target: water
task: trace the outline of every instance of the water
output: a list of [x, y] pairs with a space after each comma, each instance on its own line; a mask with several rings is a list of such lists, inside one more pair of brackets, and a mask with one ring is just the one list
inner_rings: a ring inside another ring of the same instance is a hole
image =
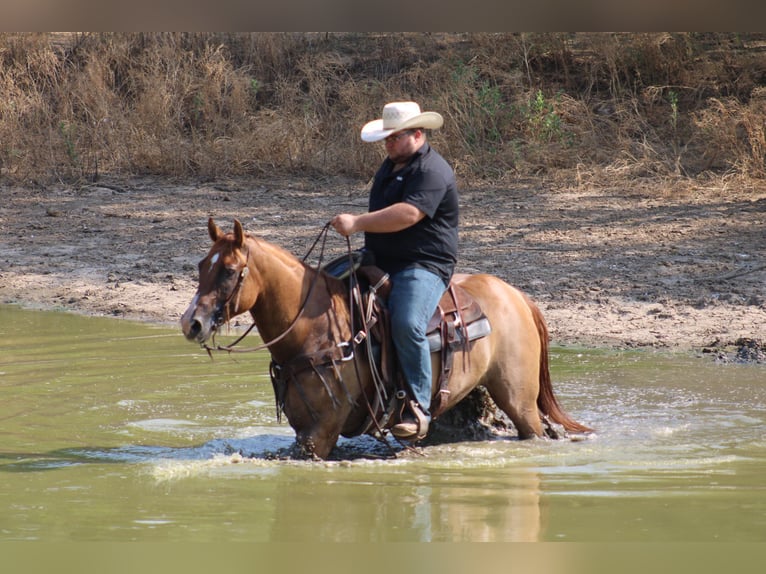
[[[552, 375], [560, 401], [575, 418], [599, 430], [589, 441], [499, 441], [442, 445], [393, 460], [353, 459], [322, 463], [272, 460], [269, 455], [293, 444], [293, 433], [285, 423], [277, 424], [265, 355], [216, 355], [213, 361], [182, 337], [177, 328], [0, 306], [0, 541], [247, 541], [251, 542], [542, 541], [598, 542], [763, 541], [766, 537], [766, 445], [764, 436], [766, 367], [760, 365], [718, 365], [690, 355], [552, 348]], [[354, 452], [377, 452], [379, 446], [370, 438], [343, 440], [343, 447]]]

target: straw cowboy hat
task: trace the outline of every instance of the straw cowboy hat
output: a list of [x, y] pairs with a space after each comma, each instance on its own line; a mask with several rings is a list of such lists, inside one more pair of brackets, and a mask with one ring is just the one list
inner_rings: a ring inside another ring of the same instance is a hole
[[443, 125], [443, 117], [435, 112], [421, 112], [420, 106], [414, 102], [393, 102], [385, 105], [382, 112], [382, 118], [371, 121], [364, 125], [361, 131], [361, 139], [366, 142], [374, 142], [382, 140], [395, 132], [413, 128], [438, 129]]

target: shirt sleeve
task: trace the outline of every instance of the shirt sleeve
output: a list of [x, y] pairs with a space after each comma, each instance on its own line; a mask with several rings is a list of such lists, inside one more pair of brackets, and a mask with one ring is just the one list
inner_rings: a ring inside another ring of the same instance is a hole
[[418, 170], [410, 175], [406, 184], [402, 201], [412, 205], [420, 209], [428, 218], [433, 218], [436, 213], [439, 206], [447, 191], [447, 186], [442, 176], [438, 172], [431, 170]]

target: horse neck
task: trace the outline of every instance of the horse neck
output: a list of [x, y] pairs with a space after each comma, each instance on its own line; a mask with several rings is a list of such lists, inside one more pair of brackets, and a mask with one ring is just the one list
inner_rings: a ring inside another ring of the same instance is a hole
[[[262, 338], [268, 342], [278, 337], [290, 329], [288, 334], [270, 349], [275, 358], [284, 360], [297, 354], [308, 352], [323, 339], [347, 335], [337, 324], [347, 322], [346, 300], [343, 294], [342, 282], [307, 266], [286, 250], [261, 240], [249, 239], [252, 243], [250, 247], [251, 257], [250, 270], [258, 283], [258, 296], [250, 311]], [[300, 313], [300, 318], [291, 326]]]

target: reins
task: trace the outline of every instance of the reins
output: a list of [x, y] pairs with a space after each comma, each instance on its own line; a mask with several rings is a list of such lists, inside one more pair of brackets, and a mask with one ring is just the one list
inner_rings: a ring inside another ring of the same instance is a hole
[[[351, 340], [339, 345], [351, 345], [352, 352], [349, 358], [353, 360], [356, 377], [371, 423], [375, 428], [378, 436], [395, 455], [391, 446], [385, 438], [383, 427], [391, 414], [386, 408], [386, 401], [390, 400], [386, 390], [385, 382], [374, 363], [369, 330], [371, 326], [369, 312], [365, 312], [352, 253], [350, 238], [345, 237], [350, 268], [349, 303]], [[241, 349], [235, 348], [255, 328], [255, 323], [251, 324], [243, 334], [230, 344], [209, 346], [205, 342], [201, 345], [212, 359], [212, 351], [225, 351], [229, 353], [244, 353], [261, 351], [269, 348], [286, 337], [293, 329], [303, 314], [319, 279], [329, 229], [332, 222], [327, 222], [301, 260], [304, 264], [321, 239], [321, 246], [314, 276], [304, 299], [298, 312], [287, 328], [276, 338], [255, 347]], [[375, 412], [375, 408], [367, 394], [362, 387], [362, 379], [356, 350], [362, 343], [366, 343], [374, 392], [378, 403], [384, 409], [380, 420]], [[238, 302], [240, 288], [249, 272], [248, 263], [251, 252], [248, 248], [245, 258], [245, 265], [240, 273], [236, 284], [225, 303], [227, 317], [225, 322], [229, 321], [228, 312], [229, 303], [236, 297]], [[354, 336], [355, 322], [354, 311], [357, 307], [360, 311], [361, 331]], [[397, 440], [409, 450], [417, 452], [414, 448]], [[370, 288], [374, 295], [380, 285]]]
[[[356, 347], [366, 342], [368, 360], [373, 387], [379, 402], [383, 407], [383, 417], [387, 418], [384, 398], [386, 394], [385, 383], [377, 370], [373, 356], [371, 345], [369, 317], [364, 311], [359, 283], [353, 259], [350, 238], [346, 236], [347, 252], [350, 266], [349, 287], [349, 303], [350, 323], [352, 336], [351, 341], [353, 352], [353, 362], [360, 393], [364, 398], [369, 417], [377, 432], [379, 437], [394, 455], [396, 455], [385, 437], [383, 427], [386, 421], [381, 424], [381, 420], [376, 415], [375, 410], [367, 394], [362, 387], [362, 379], [357, 358]], [[357, 306], [360, 310], [362, 331], [354, 336], [354, 310]], [[379, 285], [372, 288], [374, 294]], [[364, 335], [360, 341], [360, 334]]]

